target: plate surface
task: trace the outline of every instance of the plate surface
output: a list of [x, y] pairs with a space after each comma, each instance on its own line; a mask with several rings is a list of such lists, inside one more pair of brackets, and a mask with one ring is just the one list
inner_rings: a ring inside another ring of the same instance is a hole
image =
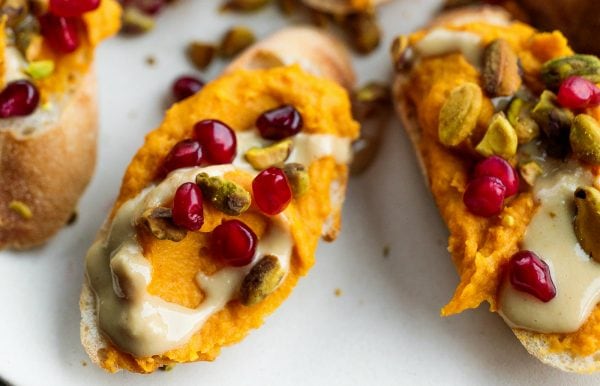
[[[344, 228], [338, 242], [319, 246], [316, 266], [279, 310], [239, 345], [224, 349], [216, 362], [190, 364], [148, 376], [120, 373], [112, 376], [91, 365], [79, 342], [78, 296], [83, 275], [83, 258], [116, 195], [124, 169], [147, 132], [159, 124], [168, 101], [167, 94], [172, 79], [183, 73], [193, 73], [182, 52], [191, 39], [215, 40], [232, 24], [250, 25], [261, 38], [289, 23], [273, 8], [248, 16], [224, 15], [217, 12], [219, 1], [180, 0], [161, 16], [157, 30], [136, 39], [117, 38], [105, 43], [97, 53], [102, 109], [98, 170], [80, 205], [78, 222], [64, 230], [44, 248], [22, 253], [0, 253], [1, 288], [0, 375], [16, 385], [270, 385], [331, 385], [498, 384], [591, 385], [600, 383], [600, 377], [569, 375], [545, 366], [529, 356], [499, 317], [483, 308], [442, 320], [438, 310], [450, 299], [458, 279], [445, 248], [447, 233], [420, 175], [410, 145], [396, 119], [389, 125], [383, 147], [374, 165], [366, 174], [351, 180], [345, 209]], [[357, 58], [356, 65], [361, 81], [390, 78], [388, 47], [395, 33], [407, 33], [424, 23], [438, 6], [439, 0], [398, 0], [383, 7], [380, 12], [386, 35], [379, 52], [365, 58]], [[223, 64], [218, 64], [204, 75], [207, 80], [216, 77]], [[156, 59], [153, 67], [146, 63], [150, 57]]]

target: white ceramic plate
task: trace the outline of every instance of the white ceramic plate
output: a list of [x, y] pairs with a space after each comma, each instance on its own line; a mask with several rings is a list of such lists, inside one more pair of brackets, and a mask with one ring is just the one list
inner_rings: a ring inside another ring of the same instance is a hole
[[[157, 29], [144, 37], [132, 39], [118, 38], [105, 43], [98, 53], [102, 116], [97, 173], [81, 202], [78, 223], [65, 229], [45, 247], [30, 252], [0, 254], [0, 328], [0, 375], [16, 385], [292, 385], [539, 384], [598, 384], [600, 378], [565, 374], [541, 364], [528, 355], [499, 317], [482, 309], [445, 319], [439, 318], [439, 309], [450, 299], [458, 280], [446, 249], [447, 233], [418, 171], [410, 145], [396, 120], [389, 126], [381, 153], [368, 173], [351, 181], [345, 208], [344, 229], [337, 243], [320, 245], [316, 265], [309, 276], [302, 280], [286, 303], [242, 343], [223, 350], [216, 362], [181, 365], [171, 371], [145, 376], [123, 373], [110, 375], [91, 365], [80, 344], [78, 298], [83, 275], [83, 258], [117, 193], [123, 171], [148, 131], [157, 126], [163, 117], [169, 85], [176, 76], [193, 71], [183, 55], [185, 44], [193, 38], [215, 40], [232, 24], [247, 24], [263, 37], [288, 23], [274, 8], [250, 16], [218, 15], [218, 1], [181, 0], [162, 15]], [[376, 54], [355, 61], [361, 81], [389, 78], [388, 46], [394, 34], [409, 32], [425, 22], [438, 5], [438, 0], [397, 0], [379, 11], [386, 31], [385, 42]], [[209, 79], [217, 75], [221, 67], [216, 65], [204, 76]], [[157, 59], [153, 67], [145, 63], [149, 55]], [[383, 257], [384, 246], [389, 246], [389, 257]], [[338, 287], [343, 295], [333, 295]]]

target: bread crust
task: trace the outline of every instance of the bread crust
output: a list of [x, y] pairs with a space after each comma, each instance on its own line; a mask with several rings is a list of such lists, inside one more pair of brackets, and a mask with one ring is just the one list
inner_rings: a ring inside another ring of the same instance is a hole
[[[90, 69], [82, 78], [77, 87], [64, 103], [54, 126], [41, 129], [27, 135], [21, 135], [14, 130], [4, 129], [0, 130], [0, 248], [26, 249], [42, 244], [65, 225], [74, 212], [79, 199], [91, 178], [95, 167], [98, 114], [96, 92], [96, 79], [94, 70]], [[10, 203], [15, 200], [22, 202], [30, 208], [33, 215], [29, 220], [25, 218], [15, 211], [9, 208]]]
[[[348, 89], [352, 89], [355, 84], [355, 74], [351, 64], [349, 53], [341, 43], [329, 35], [311, 27], [290, 27], [276, 33], [250, 47], [224, 70], [224, 74], [240, 69], [265, 69], [298, 62], [310, 72], [316, 75], [331, 79]], [[98, 329], [97, 320], [98, 320], [95, 295], [86, 277], [84, 281], [80, 299], [81, 320], [80, 327], [81, 341], [92, 362], [101, 367], [103, 349], [107, 347], [107, 340]], [[341, 219], [342, 209], [348, 177], [347, 168], [346, 173], [332, 184], [331, 193], [332, 214], [325, 223], [322, 236], [325, 241], [333, 241], [339, 233], [341, 226]], [[126, 370], [137, 372], [144, 372], [134, 362]], [[104, 225], [97, 238], [101, 238], [107, 230], [108, 224]], [[170, 364], [164, 361], [163, 365]], [[205, 360], [201, 357], [197, 360]]]
[[[529, 353], [544, 363], [564, 371], [582, 373], [589, 373], [600, 370], [600, 357], [595, 354], [586, 357], [576, 356], [566, 352], [551, 352], [549, 341], [545, 334], [518, 329], [512, 329], [512, 331]], [[419, 150], [419, 145], [421, 137], [421, 131], [416, 116], [416, 110], [414, 105], [403, 96], [402, 88], [408, 78], [401, 71], [395, 74], [392, 90], [395, 109], [410, 140], [418, 160], [421, 171], [426, 180], [427, 186], [431, 185], [423, 157]], [[510, 15], [502, 9], [489, 7], [469, 7], [448, 12], [431, 21], [430, 27], [449, 24], [464, 24], [475, 20], [493, 23], [509, 23]]]

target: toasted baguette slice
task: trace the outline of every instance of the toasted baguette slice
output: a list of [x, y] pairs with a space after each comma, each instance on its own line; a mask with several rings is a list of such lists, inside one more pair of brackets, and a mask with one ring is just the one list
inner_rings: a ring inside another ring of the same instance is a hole
[[[557, 352], [550, 349], [549, 337], [544, 334], [513, 328], [513, 332], [529, 353], [544, 363], [565, 371], [581, 373], [588, 373], [600, 370], [600, 358], [597, 353], [587, 356], [576, 356], [567, 352]], [[403, 86], [407, 81], [407, 75], [401, 71], [396, 73], [393, 88], [393, 94], [396, 111], [402, 122], [403, 127], [411, 141], [423, 175], [429, 186], [430, 180], [423, 156], [420, 150], [421, 130], [417, 118], [415, 107], [405, 96], [403, 92]], [[456, 25], [461, 25], [473, 22], [480, 22], [498, 25], [505, 25], [511, 22], [510, 15], [502, 9], [489, 7], [471, 7], [447, 12], [432, 21], [429, 25], [433, 27], [451, 24]]]
[[[334, 81], [347, 87], [353, 87], [355, 76], [349, 61], [349, 57], [343, 46], [333, 38], [312, 28], [298, 27], [284, 30], [251, 47], [246, 51], [223, 72], [226, 77], [241, 69], [261, 70], [276, 69], [288, 64], [299, 63], [306, 71]], [[129, 354], [120, 353], [118, 358], [107, 363], [107, 353], [115, 348], [99, 330], [96, 297], [87, 279], [85, 280], [80, 298], [81, 320], [81, 338], [83, 346], [93, 362], [107, 370], [113, 372], [124, 369], [129, 371], [146, 373], [176, 362], [164, 356], [154, 356], [141, 363]], [[246, 315], [242, 318], [253, 321], [250, 326], [244, 325], [240, 331], [233, 331], [229, 328], [226, 336], [219, 339], [219, 343], [208, 351], [195, 353], [195, 358], [183, 362], [214, 360], [222, 346], [237, 342], [253, 328], [258, 327], [264, 318], [276, 308], [287, 296], [297, 280], [295, 273], [290, 277], [272, 294], [263, 302], [255, 306], [245, 308], [237, 304], [233, 304], [233, 315]], [[337, 178], [332, 180], [329, 189], [331, 212], [323, 224], [322, 235], [325, 240], [334, 240], [338, 233], [341, 223], [341, 212], [347, 181], [347, 167], [342, 167], [339, 171]], [[300, 267], [301, 276], [309, 267]], [[107, 222], [99, 237], [106, 231]], [[212, 330], [219, 329], [213, 322]], [[236, 322], [227, 319], [229, 324]]]

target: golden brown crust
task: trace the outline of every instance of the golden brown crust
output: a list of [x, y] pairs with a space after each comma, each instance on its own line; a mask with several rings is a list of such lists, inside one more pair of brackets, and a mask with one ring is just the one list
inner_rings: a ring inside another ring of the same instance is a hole
[[[544, 363], [562, 370], [580, 373], [588, 373], [600, 370], [600, 359], [592, 355], [585, 357], [577, 357], [565, 352], [552, 352], [546, 335], [517, 329], [512, 329], [515, 335], [527, 350], [531, 354]], [[393, 94], [395, 108], [405, 130], [410, 139], [419, 162], [421, 170], [427, 181], [429, 187], [430, 182], [422, 155], [419, 150], [419, 144], [421, 137], [421, 131], [416, 116], [416, 108], [403, 95], [402, 88], [407, 80], [405, 73], [399, 72], [394, 75]], [[429, 25], [434, 26], [449, 24], [460, 24], [476, 20], [485, 22], [498, 23], [507, 23], [511, 17], [504, 11], [496, 8], [482, 7], [469, 8], [451, 11], [433, 20]]]
[[[74, 211], [80, 196], [91, 178], [94, 169], [96, 156], [97, 121], [96, 82], [94, 70], [90, 70], [73, 93], [60, 113], [56, 126], [43, 129], [22, 137], [11, 130], [0, 130], [0, 248], [26, 249], [41, 244], [56, 233], [69, 219]], [[13, 200], [21, 201], [30, 208], [33, 215], [29, 220], [8, 207]]]

